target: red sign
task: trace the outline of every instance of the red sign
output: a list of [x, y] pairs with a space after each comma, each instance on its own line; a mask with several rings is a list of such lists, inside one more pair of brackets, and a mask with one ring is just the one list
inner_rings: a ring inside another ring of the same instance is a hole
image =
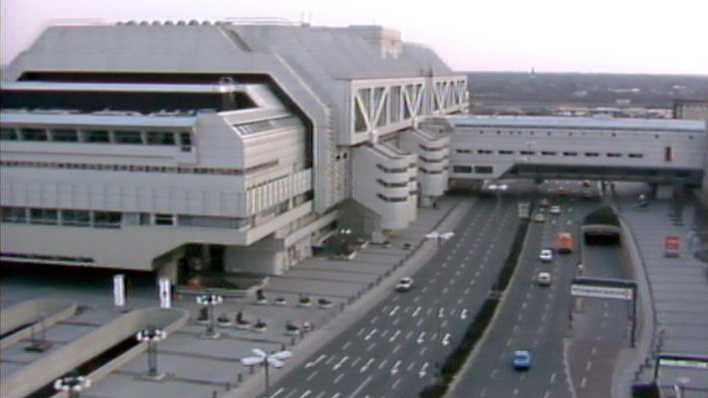
[[680, 247], [680, 237], [676, 236], [666, 236], [664, 244], [665, 248], [665, 256], [678, 256]]

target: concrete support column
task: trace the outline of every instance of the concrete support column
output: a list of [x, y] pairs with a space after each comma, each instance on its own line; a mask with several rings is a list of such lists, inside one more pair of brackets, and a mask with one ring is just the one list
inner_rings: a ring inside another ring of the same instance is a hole
[[210, 245], [208, 244], [203, 244], [201, 247], [201, 257], [203, 264], [204, 268], [210, 268], [212, 264], [211, 263], [212, 258], [211, 257]]

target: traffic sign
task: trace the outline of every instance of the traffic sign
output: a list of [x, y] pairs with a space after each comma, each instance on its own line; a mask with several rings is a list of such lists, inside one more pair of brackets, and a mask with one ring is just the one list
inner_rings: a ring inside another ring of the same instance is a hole
[[627, 288], [603, 286], [592, 286], [588, 285], [572, 284], [571, 287], [571, 295], [576, 296], [598, 298], [604, 298], [626, 300], [633, 300], [633, 288]]

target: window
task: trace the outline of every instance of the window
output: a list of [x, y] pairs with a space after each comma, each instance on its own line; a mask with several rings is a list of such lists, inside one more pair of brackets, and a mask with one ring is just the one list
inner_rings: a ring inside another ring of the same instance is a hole
[[74, 210], [62, 210], [62, 225], [87, 227], [90, 226], [90, 211]]
[[52, 141], [59, 142], [79, 142], [78, 133], [75, 129], [54, 129], [50, 131], [52, 136]]
[[181, 145], [184, 146], [190, 146], [192, 145], [191, 134], [187, 132], [182, 132], [181, 134], [180, 132], [180, 137]]
[[486, 154], [488, 155], [493, 154], [493, 151], [489, 150], [478, 150], [477, 153], [480, 154]]
[[148, 213], [140, 213], [139, 218], [139, 224], [142, 225], [151, 225], [151, 221], [150, 214]]
[[141, 132], [137, 131], [113, 131], [114, 138], [114, 142], [118, 144], [142, 144]]
[[173, 215], [169, 214], [155, 214], [155, 225], [174, 225], [174, 219]]
[[606, 153], [607, 157], [617, 158], [622, 157], [622, 154], [618, 153]]
[[588, 157], [598, 157], [599, 155], [599, 153], [593, 152], [585, 152], [585, 156]]
[[401, 188], [406, 187], [408, 186], [408, 182], [387, 182], [377, 178], [377, 182], [381, 185], [388, 188]]
[[2, 210], [2, 221], [10, 223], [27, 223], [27, 218], [26, 209], [19, 207], [4, 207], [0, 210]]
[[563, 156], [578, 156], [578, 152], [570, 151], [566, 152], [563, 152]]
[[456, 173], [472, 173], [472, 167], [470, 166], [453, 166], [453, 172]]
[[542, 151], [541, 154], [543, 156], [553, 156], [557, 155], [557, 153], [553, 151]]
[[458, 149], [457, 148], [456, 153], [461, 154], [468, 154], [472, 152], [472, 150], [466, 149]]
[[175, 138], [173, 133], [171, 132], [147, 131], [147, 143], [151, 145], [175, 145]]
[[531, 155], [535, 155], [535, 152], [533, 151], [520, 151], [520, 154], [523, 155], [527, 156]]
[[513, 155], [514, 153], [514, 151], [508, 150], [500, 150], [497, 152], [501, 155]]
[[37, 224], [56, 225], [58, 222], [58, 214], [57, 210], [53, 209], [49, 209], [32, 208], [30, 211], [30, 222], [33, 224]]
[[85, 139], [85, 142], [92, 143], [109, 143], [110, 141], [109, 135], [108, 131], [104, 130], [87, 130], [84, 135]]
[[377, 193], [377, 197], [387, 202], [406, 202], [408, 199], [408, 197], [388, 197], [383, 195], [379, 193]]
[[47, 141], [48, 139], [47, 135], [46, 130], [42, 129], [30, 128], [21, 129], [22, 136], [25, 141]]
[[122, 214], [119, 212], [106, 212], [98, 211], [94, 213], [94, 226], [97, 228], [120, 228], [122, 218]]
[[639, 153], [631, 153], [627, 155], [629, 156], [627, 157], [632, 158], [643, 158], [643, 154]]
[[15, 129], [11, 128], [3, 127], [4, 128], [0, 128], [0, 140], [13, 141], [19, 140], [18, 139], [18, 135]]
[[475, 173], [482, 174], [489, 174], [493, 173], [493, 167], [491, 166], [475, 166]]

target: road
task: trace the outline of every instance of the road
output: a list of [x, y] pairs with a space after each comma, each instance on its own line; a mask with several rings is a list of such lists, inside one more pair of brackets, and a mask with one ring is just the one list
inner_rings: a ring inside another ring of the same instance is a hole
[[515, 201], [510, 198], [480, 198], [479, 202], [464, 218], [452, 239], [443, 243], [431, 261], [414, 275], [415, 285], [411, 291], [404, 293], [393, 292], [349, 330], [321, 349], [271, 389], [270, 398], [305, 398], [412, 397], [435, 377], [438, 365], [453, 348], [487, 295], [503, 264], [512, 242], [505, 237], [512, 236], [518, 225]]

